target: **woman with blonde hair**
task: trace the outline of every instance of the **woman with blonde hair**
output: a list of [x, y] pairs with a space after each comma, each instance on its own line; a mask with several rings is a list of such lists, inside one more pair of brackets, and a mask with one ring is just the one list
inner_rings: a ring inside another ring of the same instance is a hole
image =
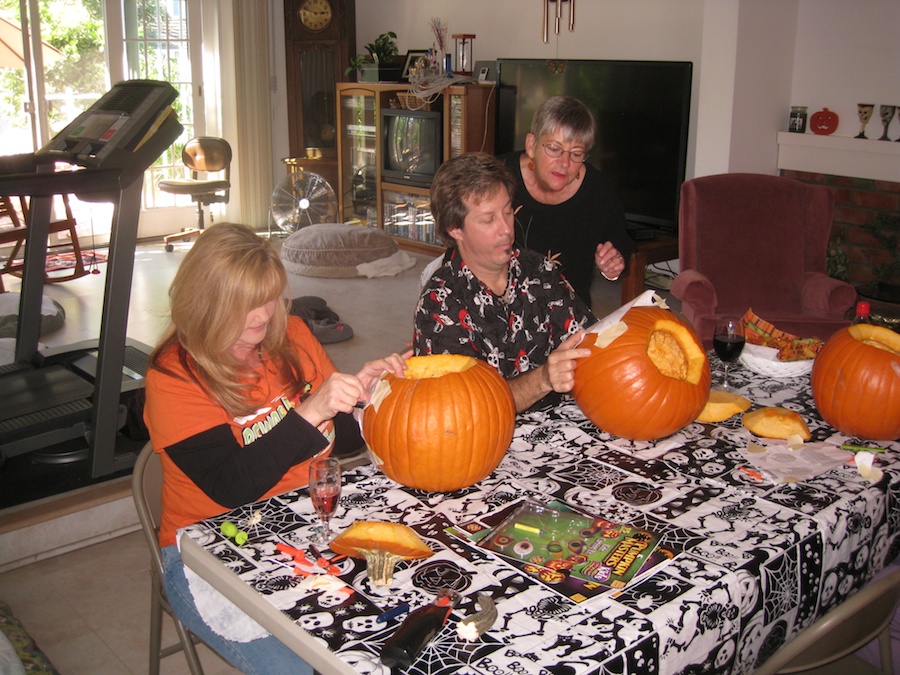
[[160, 454], [163, 470], [162, 513], [159, 537], [164, 552], [166, 592], [175, 612], [188, 628], [243, 672], [312, 672], [309, 666], [272, 637], [258, 638], [254, 630], [214, 628], [198, 613], [176, 544], [177, 529], [239, 506], [307, 485], [310, 459], [357, 449], [362, 445], [358, 426], [349, 414], [357, 403], [367, 401], [369, 386], [386, 370], [401, 376], [406, 365], [398, 354], [366, 363], [357, 375], [339, 373], [303, 321], [288, 314], [287, 276], [277, 252], [247, 226], [220, 223], [206, 230], [183, 260], [169, 290], [171, 321], [149, 361], [144, 415], [155, 452]]

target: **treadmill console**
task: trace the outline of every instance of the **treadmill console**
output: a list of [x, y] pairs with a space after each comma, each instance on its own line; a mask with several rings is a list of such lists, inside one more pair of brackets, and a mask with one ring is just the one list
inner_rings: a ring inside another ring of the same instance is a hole
[[167, 82], [148, 80], [131, 80], [116, 84], [93, 105], [69, 124], [35, 155], [91, 168], [116, 168], [126, 165], [140, 145], [149, 138], [169, 116], [175, 115], [171, 105], [178, 95], [177, 90]]

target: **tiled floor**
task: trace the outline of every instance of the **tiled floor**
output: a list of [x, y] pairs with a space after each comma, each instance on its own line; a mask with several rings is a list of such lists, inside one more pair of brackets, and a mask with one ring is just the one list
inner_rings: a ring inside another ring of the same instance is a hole
[[[148, 554], [141, 534], [136, 532], [44, 561], [0, 574], [0, 598], [6, 601], [63, 675], [147, 673], [149, 594]], [[341, 318], [353, 327], [353, 339], [326, 347], [340, 371], [356, 372], [365, 361], [395, 351], [402, 351], [412, 335], [411, 317], [418, 291], [419, 273], [430, 257], [413, 253], [418, 265], [394, 277], [341, 279], [290, 276], [291, 297], [310, 295], [322, 296]], [[175, 253], [164, 253], [161, 243], [141, 245], [138, 249], [129, 320], [129, 336], [152, 346], [164, 325], [169, 283], [190, 244], [177, 244]], [[49, 287], [46, 293], [63, 305], [67, 314], [66, 327], [44, 340], [50, 347], [96, 336], [104, 274]], [[619, 306], [619, 287], [603, 282], [594, 286], [594, 310], [600, 317]], [[200, 648], [206, 672], [214, 674], [236, 672], [204, 648]], [[183, 656], [176, 654], [164, 660], [162, 673], [188, 673]], [[174, 630], [167, 618], [164, 643], [175, 642]], [[16, 282], [10, 282], [7, 289], [16, 290]]]

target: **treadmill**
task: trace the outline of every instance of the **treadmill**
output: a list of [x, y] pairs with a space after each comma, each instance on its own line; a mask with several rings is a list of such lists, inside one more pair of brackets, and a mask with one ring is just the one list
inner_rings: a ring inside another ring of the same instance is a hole
[[[92, 480], [131, 468], [144, 441], [129, 437], [126, 426], [142, 393], [150, 348], [127, 339], [126, 334], [144, 172], [184, 131], [171, 105], [179, 94], [169, 83], [149, 80], [133, 80], [118, 83], [36, 153], [0, 157], [0, 194], [31, 197], [27, 231], [14, 363], [0, 367], [0, 458], [3, 462], [14, 456], [43, 451], [52, 462], [52, 447], [76, 447], [80, 459], [87, 455]], [[38, 350], [49, 229], [53, 196], [70, 193], [85, 201], [114, 203], [99, 339], [51, 350]]]

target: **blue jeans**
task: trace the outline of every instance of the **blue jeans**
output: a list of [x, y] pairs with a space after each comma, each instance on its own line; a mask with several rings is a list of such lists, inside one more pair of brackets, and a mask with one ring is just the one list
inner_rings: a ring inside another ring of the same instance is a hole
[[272, 635], [248, 642], [231, 641], [215, 633], [202, 618], [197, 609], [184, 572], [184, 565], [177, 547], [173, 545], [162, 549], [164, 569], [164, 582], [168, 599], [173, 611], [187, 628], [234, 667], [247, 674], [274, 675], [313, 675], [313, 668]]

